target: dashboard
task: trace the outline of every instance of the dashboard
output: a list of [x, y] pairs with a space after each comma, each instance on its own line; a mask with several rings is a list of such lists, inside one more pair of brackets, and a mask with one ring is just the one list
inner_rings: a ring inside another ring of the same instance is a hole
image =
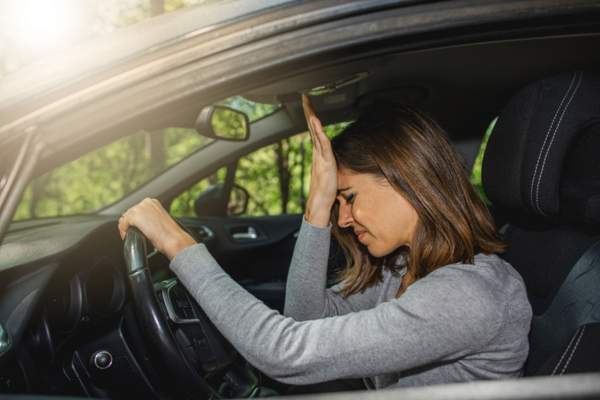
[[[40, 388], [47, 393], [65, 391], [72, 383], [68, 378], [58, 379], [73, 350], [92, 337], [100, 337], [122, 319], [127, 297], [127, 290], [121, 254], [120, 238], [115, 233], [112, 219], [92, 217], [72, 218], [20, 223], [11, 227], [0, 249], [0, 320], [12, 338], [11, 352], [0, 359], [0, 391], [21, 393]], [[74, 386], [67, 391], [79, 394]]]
[[[135, 323], [135, 314], [132, 309], [122, 253], [123, 245], [116, 229], [116, 219], [103, 217], [77, 217], [47, 221], [22, 223], [12, 227], [0, 249], [0, 322], [12, 338], [11, 350], [0, 357], [0, 392], [60, 394], [106, 397], [120, 391], [114, 386], [131, 387], [122, 393], [156, 397], [157, 389], [152, 382], [161, 382], [151, 376], [152, 367], [149, 360], [139, 355], [148, 354], [142, 335]], [[150, 259], [156, 280], [167, 279], [169, 275], [166, 258], [157, 253]], [[123, 377], [122, 382], [105, 382], [108, 370]]]
[[[7, 332], [13, 344], [7, 352], [0, 352], [0, 393], [31, 393], [111, 398], [125, 398], [206, 397], [207, 392], [228, 397], [243, 397], [257, 391], [260, 380], [281, 391], [284, 387], [252, 368], [222, 336], [197, 304], [169, 270], [167, 258], [153, 251], [148, 253], [150, 296], [137, 298], [139, 286], [131, 285], [135, 275], [126, 272], [122, 241], [118, 233], [116, 217], [98, 216], [79, 216], [40, 221], [26, 221], [12, 224], [0, 247], [0, 323]], [[220, 265], [239, 265], [245, 268], [231, 269], [229, 273], [255, 295], [275, 308], [283, 300], [283, 283], [247, 281], [246, 274], [252, 271], [270, 277], [287, 271], [280, 268], [281, 264], [290, 265], [273, 256], [274, 247], [282, 257], [290, 258], [300, 215], [251, 222], [269, 234], [269, 238], [257, 243], [218, 241], [216, 237], [227, 238], [233, 228], [249, 222], [231, 220], [185, 221], [200, 240], [221, 256]], [[149, 329], [145, 322], [150, 314], [163, 321], [163, 328]], [[151, 302], [156, 313], [149, 313]]]

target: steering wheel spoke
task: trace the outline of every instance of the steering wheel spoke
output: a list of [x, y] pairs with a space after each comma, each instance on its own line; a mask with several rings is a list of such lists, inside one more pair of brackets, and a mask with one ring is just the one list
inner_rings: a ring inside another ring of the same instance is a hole
[[[124, 255], [131, 295], [137, 321], [154, 359], [158, 360], [156, 367], [170, 376], [177, 397], [203, 397], [215, 394], [215, 390], [206, 381], [205, 376], [229, 365], [235, 356], [233, 348], [222, 336], [183, 286], [173, 279], [155, 285], [148, 265], [146, 239], [138, 229], [132, 227], [127, 232], [124, 243]], [[171, 306], [171, 314], [167, 305]]]

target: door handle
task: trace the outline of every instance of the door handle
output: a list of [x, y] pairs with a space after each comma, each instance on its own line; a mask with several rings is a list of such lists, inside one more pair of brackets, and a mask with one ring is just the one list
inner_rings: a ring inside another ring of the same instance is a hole
[[237, 232], [232, 234], [233, 239], [238, 240], [255, 240], [259, 237], [257, 232], [255, 228], [251, 226], [249, 227], [248, 227], [246, 232]]

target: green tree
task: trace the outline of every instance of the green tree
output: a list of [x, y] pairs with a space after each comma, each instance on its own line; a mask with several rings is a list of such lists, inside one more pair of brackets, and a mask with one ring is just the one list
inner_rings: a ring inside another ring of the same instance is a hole
[[482, 182], [482, 170], [483, 160], [487, 144], [495, 126], [498, 118], [495, 118], [489, 125], [487, 129], [482, 140], [478, 153], [474, 162], [473, 168], [471, 174], [470, 180], [486, 204], [490, 205], [491, 203], [485, 193]]
[[[248, 191], [250, 198], [246, 214], [251, 216], [274, 215], [289, 213], [300, 213], [304, 211], [305, 201], [310, 182], [310, 169], [312, 161], [312, 150], [309, 133], [301, 133], [264, 147], [239, 159], [236, 171], [235, 182], [243, 187]], [[197, 216], [193, 207], [193, 203], [198, 196], [211, 185], [207, 180], [202, 180], [178, 196], [171, 204], [170, 212], [177, 216]], [[331, 138], [340, 133], [348, 124], [348, 122], [329, 125], [324, 128], [327, 135]], [[225, 167], [210, 178], [222, 183], [225, 176]]]

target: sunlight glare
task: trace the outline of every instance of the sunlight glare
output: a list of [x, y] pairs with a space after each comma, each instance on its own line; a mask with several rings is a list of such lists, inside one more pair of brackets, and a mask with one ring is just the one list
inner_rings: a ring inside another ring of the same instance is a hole
[[74, 1], [70, 0], [22, 0], [13, 2], [9, 11], [10, 18], [9, 22], [12, 26], [11, 33], [18, 46], [27, 48], [31, 51], [35, 51], [58, 47], [71, 40], [77, 25], [77, 18]]

